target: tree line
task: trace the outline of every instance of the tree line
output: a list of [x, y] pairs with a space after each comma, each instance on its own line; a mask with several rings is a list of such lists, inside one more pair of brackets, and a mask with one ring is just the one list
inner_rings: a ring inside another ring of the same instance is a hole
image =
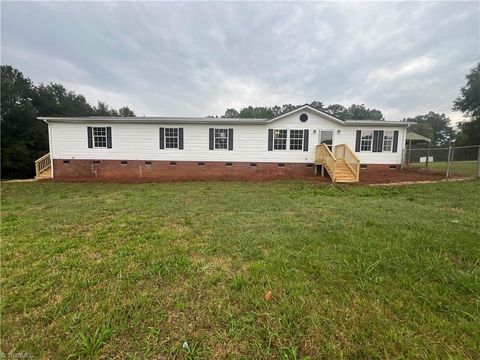
[[[470, 72], [466, 77], [467, 83], [460, 91], [460, 96], [454, 100], [452, 110], [463, 112], [466, 120], [458, 124], [458, 130], [453, 126], [450, 118], [443, 113], [430, 112], [412, 117], [401, 119], [405, 121], [415, 122], [416, 124], [410, 126], [411, 130], [431, 138], [433, 147], [454, 146], [480, 145], [480, 62]], [[325, 106], [321, 101], [314, 101], [308, 104], [317, 109], [331, 114], [343, 120], [385, 120], [381, 110], [368, 108], [364, 105], [353, 104], [348, 107], [338, 104]], [[226, 110], [222, 118], [269, 118], [277, 116], [303, 106], [304, 104], [299, 105], [285, 104], [268, 107], [244, 107], [238, 111], [232, 108]]]
[[56, 83], [51, 83], [47, 85], [41, 83], [36, 85], [20, 71], [8, 65], [1, 65], [1, 172], [2, 178], [28, 178], [34, 176], [34, 161], [49, 151], [47, 126], [36, 118], [39, 116], [135, 116], [134, 112], [126, 106], [116, 110], [99, 101], [97, 105], [93, 106], [88, 103], [83, 95], [67, 90], [63, 85]]
[[[18, 70], [8, 65], [1, 65], [1, 166], [2, 178], [28, 178], [34, 175], [33, 161], [48, 152], [48, 134], [46, 125], [35, 118], [39, 116], [135, 116], [134, 112], [126, 106], [116, 110], [100, 101], [94, 106], [90, 105], [83, 95], [67, 90], [63, 85], [56, 83], [36, 85]], [[403, 119], [405, 121], [412, 121], [418, 124], [411, 125], [410, 129], [432, 139], [432, 144], [436, 147], [454, 145], [459, 146], [480, 144], [480, 62], [470, 72], [466, 77], [466, 85], [460, 89], [460, 96], [454, 100], [452, 109], [463, 113], [466, 119], [455, 129], [446, 115], [431, 111], [425, 114]], [[309, 104], [314, 108], [324, 111], [344, 120], [352, 119], [359, 120], [385, 120], [381, 110], [355, 104], [348, 107], [339, 104], [325, 105], [320, 101], [314, 101]], [[271, 118], [293, 110], [304, 105], [285, 104], [266, 107], [247, 106], [239, 110], [228, 108], [220, 118]], [[207, 116], [213, 118], [218, 118], [218, 116]]]
[[[349, 107], [345, 107], [340, 104], [335, 104], [326, 106], [320, 101], [312, 101], [309, 105], [317, 109], [331, 114], [343, 120], [355, 119], [358, 120], [384, 120], [382, 112], [377, 109], [371, 109], [362, 104], [358, 105], [354, 104]], [[283, 105], [277, 105], [269, 107], [254, 107], [250, 106], [243, 108], [239, 111], [232, 108], [226, 110], [222, 118], [272, 118], [299, 108], [305, 104], [296, 105], [290, 104], [285, 104]]]
[[411, 130], [419, 133], [432, 139], [432, 145], [436, 147], [443, 147], [452, 145], [459, 146], [480, 145], [480, 62], [466, 75], [466, 85], [460, 89], [460, 94], [453, 102], [452, 110], [462, 112], [466, 120], [459, 123], [456, 130], [452, 125], [449, 118], [444, 114], [439, 114], [432, 111], [426, 114], [404, 119], [404, 120], [418, 123], [410, 126]]

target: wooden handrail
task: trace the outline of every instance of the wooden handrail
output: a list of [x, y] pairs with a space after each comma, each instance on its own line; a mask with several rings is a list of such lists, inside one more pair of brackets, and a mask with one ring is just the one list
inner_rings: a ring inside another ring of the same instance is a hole
[[326, 144], [322, 143], [323, 144], [318, 144], [316, 148], [317, 149], [317, 159], [320, 159], [321, 161], [321, 157], [318, 156], [319, 154], [319, 150], [321, 150], [321, 152], [326, 152], [326, 155], [329, 156], [335, 160], [337, 160], [336, 159], [332, 152]]
[[335, 157], [332, 153], [331, 151], [326, 144], [319, 144], [316, 148], [316, 152], [317, 162], [320, 162], [324, 168], [326, 168], [329, 173], [332, 180], [333, 181], [335, 181], [336, 173], [336, 163], [337, 161]]
[[360, 162], [360, 160], [353, 150], [346, 144], [340, 144], [335, 147], [335, 151], [338, 148], [344, 148], [344, 150], [342, 160], [345, 156], [346, 151], [347, 152], [350, 153], [351, 156], [359, 162]]
[[342, 149], [342, 155], [341, 160], [343, 160], [351, 170], [353, 173], [356, 179], [356, 181], [359, 181], [360, 165], [360, 160], [357, 155], [353, 152], [349, 146], [345, 144], [340, 144], [335, 147], [335, 151], [337, 155], [337, 148], [338, 150]]
[[47, 169], [51, 167], [51, 162], [50, 153], [48, 153], [43, 156], [36, 160], [35, 159], [35, 164], [36, 176], [38, 176], [43, 172], [47, 170]]
[[[355, 181], [359, 182], [360, 166], [360, 161], [356, 154], [345, 144], [340, 144], [334, 147], [333, 153], [326, 144], [319, 144], [316, 148], [316, 158], [315, 165], [322, 165], [322, 177], [324, 174], [324, 169], [326, 169], [330, 176], [333, 182], [341, 181], [345, 182], [345, 164], [355, 177]], [[339, 169], [337, 175], [337, 168]]]

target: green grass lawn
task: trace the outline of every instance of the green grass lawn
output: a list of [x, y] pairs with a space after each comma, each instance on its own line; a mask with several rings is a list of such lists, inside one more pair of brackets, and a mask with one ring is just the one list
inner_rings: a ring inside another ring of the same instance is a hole
[[[265, 359], [340, 358], [479, 358], [480, 347], [480, 181], [471, 181], [385, 188], [336, 186], [293, 182], [248, 183], [234, 182], [147, 184], [10, 183], [2, 185], [1, 240], [1, 349], [11, 355], [28, 353], [34, 358], [57, 359], [81, 357], [157, 359], [170, 358], [184, 359], [245, 358]], [[274, 296], [267, 302], [263, 296], [270, 289]]]
[[[478, 172], [478, 163], [475, 159], [475, 161], [453, 161], [451, 168], [452, 175], [465, 176], [477, 176]], [[440, 172], [445, 173], [447, 169], [447, 162], [438, 161], [434, 161], [429, 163], [427, 168], [425, 162], [419, 163], [413, 163], [409, 164], [409, 167], [414, 168], [433, 171], [434, 172]]]

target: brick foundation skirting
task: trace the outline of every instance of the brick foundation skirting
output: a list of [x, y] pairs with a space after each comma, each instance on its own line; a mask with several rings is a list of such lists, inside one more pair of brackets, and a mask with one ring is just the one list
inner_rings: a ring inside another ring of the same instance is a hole
[[[231, 162], [163, 161], [150, 161], [130, 160], [126, 161], [116, 160], [91, 160], [53, 159], [54, 178], [61, 180], [93, 180], [130, 181], [162, 181], [185, 180], [263, 180], [286, 179], [302, 179], [315, 177], [313, 164], [299, 163]], [[384, 171], [389, 169], [390, 165], [374, 164], [369, 164], [367, 169], [362, 169], [361, 174], [366, 171]]]

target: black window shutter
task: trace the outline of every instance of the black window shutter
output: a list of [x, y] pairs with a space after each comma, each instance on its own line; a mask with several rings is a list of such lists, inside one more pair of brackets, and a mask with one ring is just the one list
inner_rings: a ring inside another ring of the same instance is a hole
[[93, 136], [92, 127], [88, 126], [90, 127], [87, 127], [88, 146], [88, 148], [93, 148]]
[[234, 130], [233, 128], [229, 128], [228, 131], [228, 150], [233, 150], [233, 136]]
[[308, 151], [309, 134], [309, 130], [308, 129], [304, 129], [304, 133], [303, 146], [303, 151]]
[[361, 133], [361, 130], [357, 130], [356, 133], [355, 151], [356, 152], [360, 152]]
[[395, 129], [393, 139], [393, 143], [392, 152], [397, 152], [398, 150], [398, 142], [399, 132], [396, 130]]
[[214, 150], [214, 128], [209, 128], [209, 148], [210, 150]]
[[382, 130], [379, 131], [378, 140], [378, 145], [377, 150], [378, 152], [382, 152], [383, 150], [384, 131]]
[[372, 148], [372, 152], [377, 152], [378, 136], [378, 131], [376, 130], [374, 131], [373, 132]]
[[112, 138], [111, 127], [107, 127], [107, 148], [112, 148]]
[[373, 141], [372, 148], [372, 152], [382, 152], [383, 140], [383, 131], [375, 130], [373, 134]]
[[273, 129], [269, 129], [268, 132], [268, 151], [272, 151], [273, 149]]
[[184, 143], [184, 135], [183, 137], [184, 133], [183, 128], [179, 128], [178, 131], [178, 136], [179, 136], [178, 140], [179, 144], [178, 142], [178, 147], [179, 149], [183, 149]]
[[165, 147], [164, 139], [165, 137], [164, 138], [165, 130], [162, 126], [159, 130], [159, 145], [160, 149], [164, 149]]

